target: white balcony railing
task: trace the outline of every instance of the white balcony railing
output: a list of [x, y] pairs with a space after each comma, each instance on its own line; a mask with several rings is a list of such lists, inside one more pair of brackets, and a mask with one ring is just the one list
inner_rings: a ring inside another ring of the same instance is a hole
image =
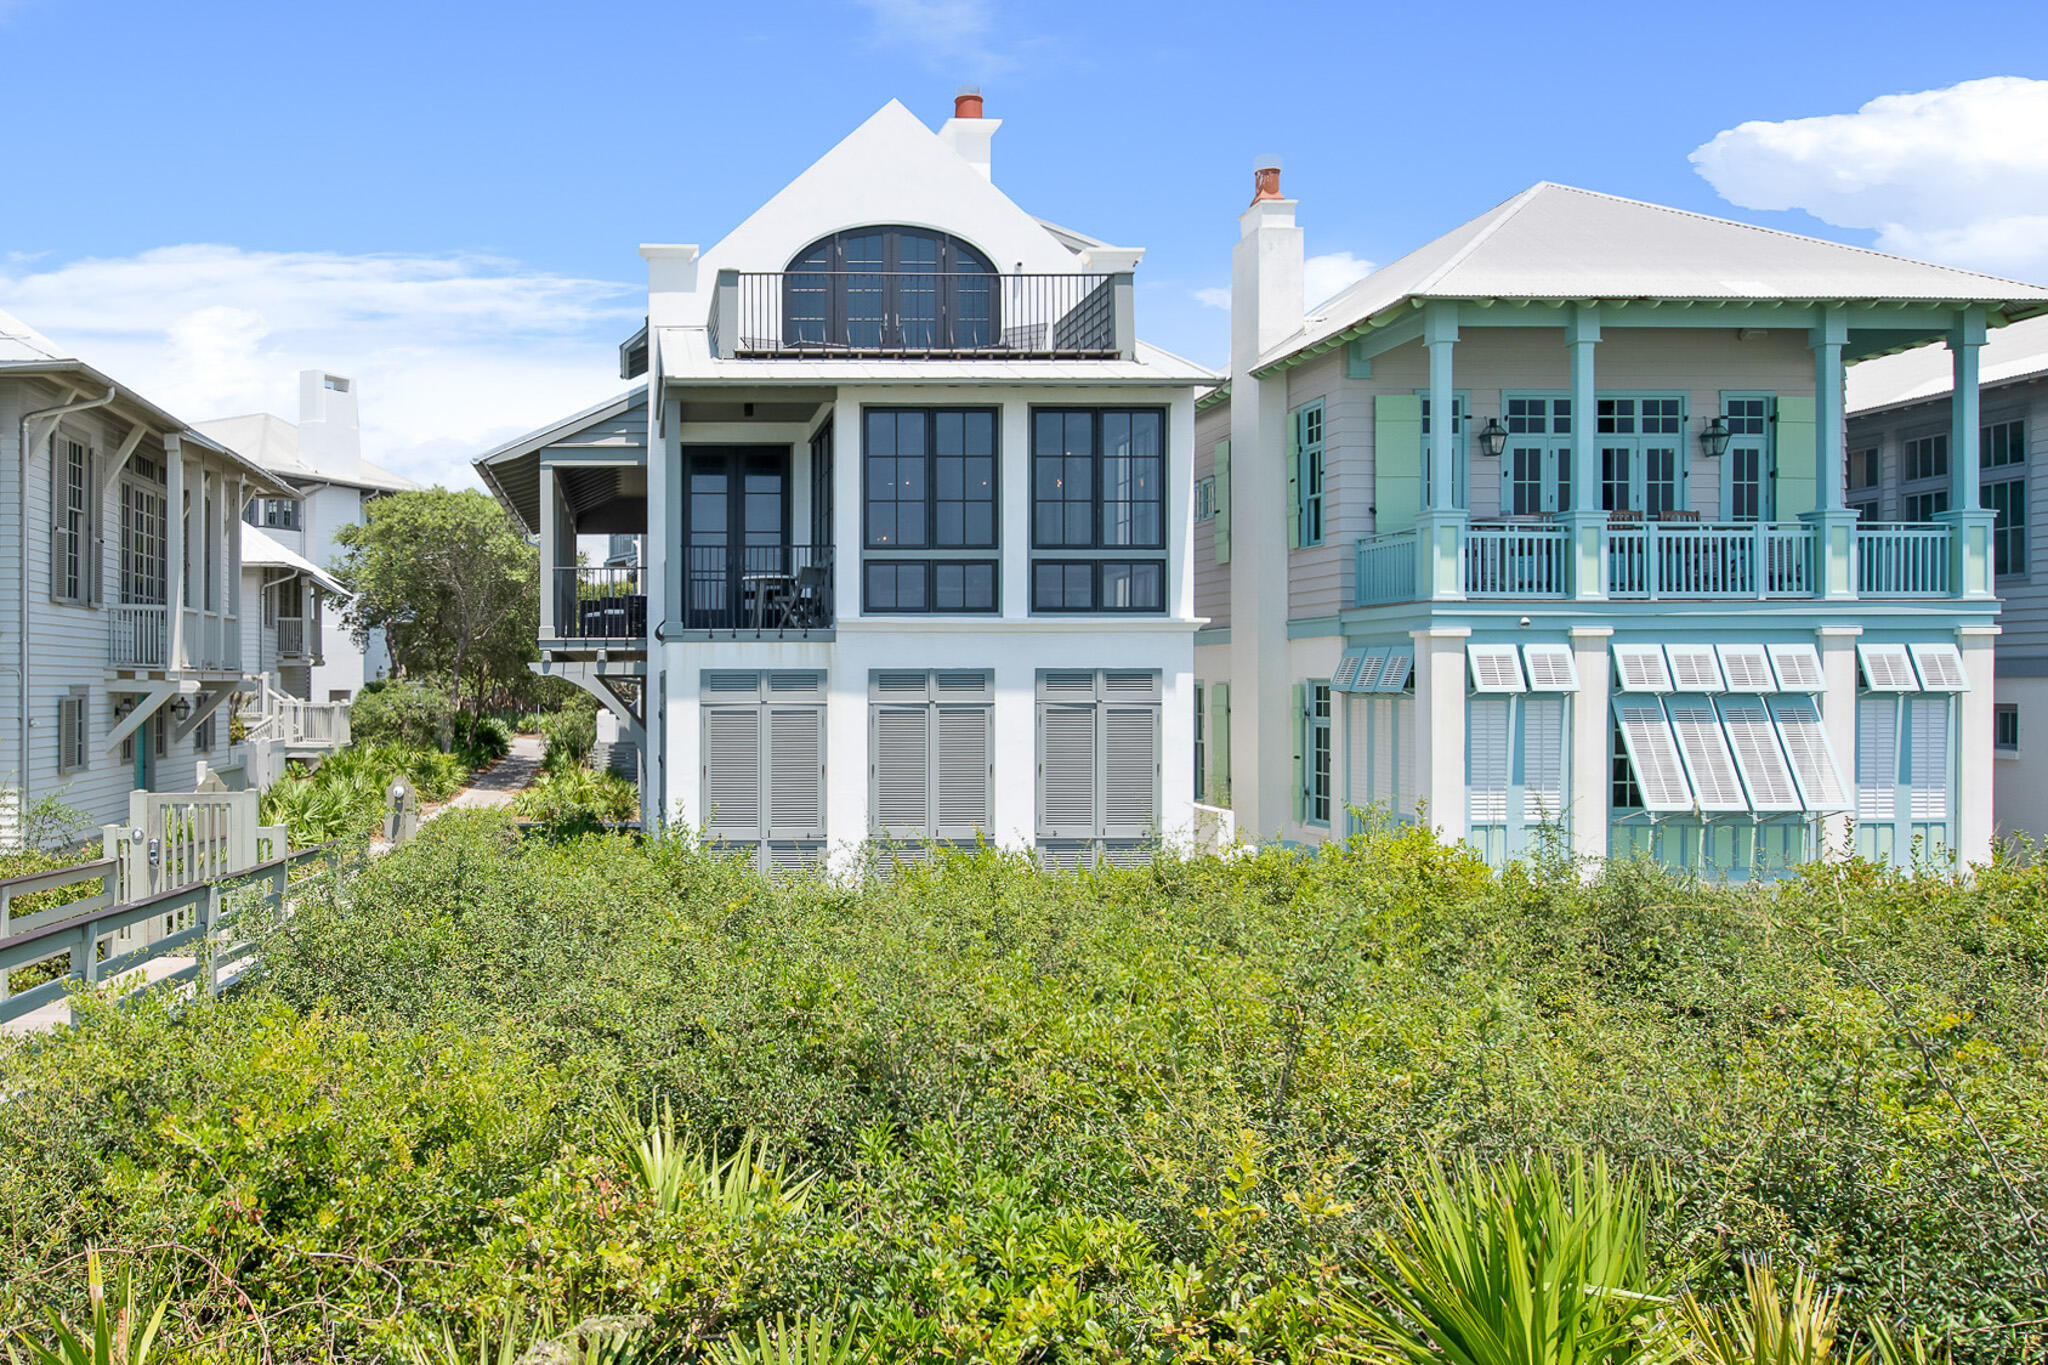
[[164, 605], [119, 603], [108, 606], [109, 665], [113, 667], [153, 669], [165, 667], [168, 654], [168, 611]]
[[278, 656], [285, 658], [303, 657], [308, 653], [306, 620], [302, 617], [279, 617], [276, 622], [276, 645]]

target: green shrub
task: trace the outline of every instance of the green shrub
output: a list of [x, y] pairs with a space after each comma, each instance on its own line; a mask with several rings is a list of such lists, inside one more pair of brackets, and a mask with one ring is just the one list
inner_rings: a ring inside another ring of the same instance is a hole
[[259, 809], [263, 823], [287, 825], [293, 847], [303, 847], [339, 839], [368, 838], [377, 831], [388, 808], [390, 785], [400, 775], [410, 782], [419, 801], [446, 801], [467, 779], [471, 769], [459, 756], [431, 747], [359, 744], [330, 753], [311, 774], [298, 767], [264, 793]]
[[438, 685], [410, 680], [386, 680], [363, 687], [350, 707], [350, 728], [353, 741], [361, 745], [394, 744], [441, 749], [446, 744], [455, 721], [455, 708], [448, 692]]
[[473, 717], [463, 713], [457, 716], [453, 730], [455, 750], [470, 768], [486, 767], [504, 757], [510, 750], [512, 731], [504, 721], [495, 717]]
[[514, 798], [513, 809], [520, 818], [544, 823], [558, 837], [587, 833], [634, 819], [638, 808], [638, 790], [633, 784], [609, 772], [597, 772], [585, 767], [559, 767], [543, 771], [534, 782]]
[[542, 732], [546, 745], [543, 764], [553, 773], [586, 764], [595, 746], [595, 711], [559, 711], [542, 722]]

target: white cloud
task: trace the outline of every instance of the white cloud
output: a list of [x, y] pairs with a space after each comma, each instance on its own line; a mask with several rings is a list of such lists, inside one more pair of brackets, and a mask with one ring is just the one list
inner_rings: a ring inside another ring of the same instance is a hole
[[861, 0], [875, 21], [875, 38], [882, 43], [910, 48], [920, 53], [928, 64], [970, 79], [983, 79], [1011, 68], [1014, 59], [996, 49], [991, 41], [994, 19], [992, 0]]
[[1742, 207], [1772, 210], [1801, 209], [1834, 226], [1874, 230], [1879, 249], [2005, 274], [2048, 277], [2048, 80], [1993, 76], [1934, 90], [1881, 96], [1852, 113], [1771, 122], [1753, 121], [1722, 132], [1691, 154], [1693, 165], [1721, 196]]
[[616, 376], [616, 344], [638, 323], [642, 295], [636, 286], [535, 272], [493, 257], [254, 252], [217, 244], [156, 248], [133, 256], [49, 265], [21, 258], [0, 260], [0, 305], [187, 422], [266, 410], [295, 420], [298, 370], [322, 367], [358, 381], [367, 458], [422, 481], [474, 486], [467, 458], [626, 387]]
[[[1374, 263], [1357, 258], [1349, 250], [1306, 257], [1304, 264], [1304, 309], [1309, 309], [1328, 300], [1372, 271]], [[1231, 303], [1231, 290], [1227, 287], [1205, 287], [1192, 291], [1194, 299], [1203, 306], [1228, 311]]]

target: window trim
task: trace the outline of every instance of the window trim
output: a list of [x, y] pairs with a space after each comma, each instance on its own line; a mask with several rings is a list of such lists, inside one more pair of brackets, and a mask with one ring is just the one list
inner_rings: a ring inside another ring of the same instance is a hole
[[[1978, 507], [1998, 513], [1989, 500], [1993, 489], [2009, 487], [2018, 513], [2017, 522], [2000, 526], [1996, 517], [1989, 534], [1989, 548], [1994, 579], [2008, 583], [2023, 583], [2031, 580], [2027, 511], [2027, 473], [2030, 463], [2026, 414], [2020, 413], [1981, 423], [1980, 430]], [[1992, 431], [2008, 427], [2018, 429], [2011, 447], [2017, 451], [2016, 457], [1994, 465], [1988, 459]], [[1998, 558], [2001, 533], [2006, 537], [2008, 547], [2017, 556], [2018, 568], [1998, 569]]]
[[[1033, 558], [1029, 566], [1029, 582], [1027, 586], [1029, 609], [1033, 615], [1062, 616], [1089, 615], [1142, 616], [1164, 615], [1167, 610], [1167, 561], [1163, 558], [1129, 557], [1103, 558], [1085, 553], [1081, 555], [1048, 555]], [[1161, 589], [1161, 605], [1157, 607], [1122, 607], [1102, 605], [1103, 570], [1113, 565], [1156, 566], [1160, 569]], [[1083, 607], [1049, 607], [1040, 605], [1036, 588], [1039, 567], [1055, 565], [1087, 565], [1091, 570], [1090, 605]]]
[[[1033, 404], [1028, 407], [1027, 483], [1032, 490], [1030, 514], [1030, 548], [1034, 553], [1063, 551], [1108, 554], [1125, 558], [1137, 557], [1148, 551], [1166, 555], [1171, 541], [1169, 485], [1172, 474], [1169, 410], [1164, 406], [1148, 404], [1091, 406], [1067, 404]], [[1103, 542], [1103, 503], [1101, 419], [1110, 413], [1155, 415], [1159, 420], [1161, 477], [1157, 498], [1160, 509], [1158, 543], [1113, 545]], [[1040, 537], [1036, 469], [1040, 457], [1035, 448], [1037, 419], [1047, 413], [1087, 413], [1091, 417], [1094, 475], [1090, 498], [1092, 526], [1091, 542], [1087, 545], [1047, 544]]]
[[[1296, 522], [1296, 548], [1314, 548], [1325, 544], [1327, 532], [1327, 417], [1325, 397], [1317, 397], [1302, 404], [1289, 414], [1295, 450], [1295, 475], [1298, 492], [1292, 512]], [[1311, 414], [1315, 422], [1316, 439], [1311, 443], [1307, 438]], [[1462, 436], [1467, 422], [1459, 422], [1458, 434]]]
[[[972, 558], [948, 556], [931, 558], [864, 554], [861, 563], [861, 615], [881, 617], [906, 616], [962, 616], [983, 617], [1001, 614], [1002, 566], [999, 558]], [[941, 565], [977, 566], [988, 567], [992, 574], [992, 592], [990, 605], [986, 607], [940, 607], [936, 601], [936, 572]], [[921, 567], [925, 574], [925, 607], [874, 607], [870, 601], [868, 571], [875, 567]]]
[[[1334, 734], [1334, 700], [1337, 695], [1329, 678], [1304, 679], [1302, 687], [1301, 736], [1302, 755], [1301, 823], [1309, 827], [1330, 828], [1336, 805]], [[1322, 812], [1317, 814], [1319, 786]]]
[[[2018, 702], [1995, 702], [1993, 710], [1993, 749], [1996, 756], [2004, 758], [2018, 758], [2022, 751], [2023, 735], [2020, 726], [2020, 716]], [[2011, 722], [2012, 739], [2009, 743], [2003, 738], [2004, 722], [2009, 718]]]
[[[858, 490], [860, 505], [860, 615], [867, 617], [955, 615], [981, 617], [1001, 614], [1003, 590], [1001, 561], [1003, 522], [1003, 426], [1001, 405], [983, 404], [934, 405], [878, 403], [862, 405], [859, 412]], [[877, 546], [872, 540], [870, 482], [869, 417], [871, 413], [913, 413], [925, 417], [925, 494], [922, 500], [924, 546]], [[990, 543], [937, 546], [936, 542], [938, 497], [936, 465], [937, 418], [941, 413], [985, 414], [991, 419], [991, 452]], [[992, 600], [987, 608], [940, 608], [936, 606], [936, 566], [942, 563], [994, 566]], [[924, 565], [927, 607], [919, 608], [871, 606], [867, 571], [872, 564]], [[812, 441], [815, 463], [817, 438]]]
[[57, 752], [56, 770], [61, 775], [87, 771], [92, 766], [90, 713], [91, 695], [89, 686], [73, 685], [58, 697]]
[[[50, 601], [63, 606], [92, 607], [98, 599], [97, 582], [99, 574], [98, 549], [101, 538], [96, 446], [91, 437], [60, 424], [51, 434], [48, 466], [51, 476], [49, 495]], [[70, 446], [79, 447], [83, 482], [79, 526], [75, 533], [69, 525], [69, 498], [72, 461]], [[75, 586], [62, 566], [66, 558], [75, 555], [78, 565]], [[66, 580], [60, 590], [60, 573]]]
[[[1776, 472], [1776, 393], [1772, 391], [1748, 390], [1722, 390], [1719, 395], [1721, 415], [1728, 414], [1734, 402], [1760, 401], [1763, 405], [1763, 424], [1758, 473], [1758, 509], [1755, 517], [1739, 517], [1734, 510], [1735, 472], [1734, 453], [1738, 445], [1747, 445], [1748, 439], [1731, 435], [1728, 445], [1720, 457], [1720, 521], [1769, 523], [1775, 518]], [[1849, 457], [1845, 455], [1845, 478]]]

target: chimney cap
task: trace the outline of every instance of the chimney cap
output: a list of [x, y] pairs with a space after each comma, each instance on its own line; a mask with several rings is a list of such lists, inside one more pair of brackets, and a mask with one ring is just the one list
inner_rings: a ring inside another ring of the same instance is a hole
[[1283, 198], [1280, 188], [1281, 160], [1276, 156], [1258, 157], [1255, 167], [1255, 190], [1252, 203], [1256, 204], [1262, 201], [1279, 200]]
[[983, 115], [983, 98], [978, 84], [964, 83], [957, 87], [954, 117], [960, 119], [981, 119]]

